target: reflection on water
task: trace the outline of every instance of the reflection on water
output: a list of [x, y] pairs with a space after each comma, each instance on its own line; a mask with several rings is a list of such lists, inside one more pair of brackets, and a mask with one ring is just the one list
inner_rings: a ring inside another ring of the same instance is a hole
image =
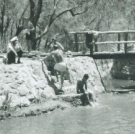
[[135, 132], [134, 128], [135, 124], [135, 94], [127, 94], [117, 95], [105, 94], [100, 96], [99, 97], [99, 105], [93, 108], [89, 107], [80, 107], [82, 106], [75, 108], [67, 109], [63, 111], [56, 111], [52, 113], [34, 117], [20, 118], [15, 118], [13, 119], [0, 122], [0, 134], [53, 134], [104, 134], [134, 134]]

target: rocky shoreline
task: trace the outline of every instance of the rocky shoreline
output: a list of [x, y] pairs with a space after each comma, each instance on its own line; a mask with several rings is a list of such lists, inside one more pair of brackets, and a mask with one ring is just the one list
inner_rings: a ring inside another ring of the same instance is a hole
[[6, 111], [2, 110], [0, 110], [0, 119], [1, 121], [9, 118], [24, 117], [33, 116], [37, 116], [43, 114], [49, 113], [56, 110], [63, 110], [67, 108], [77, 107], [77, 106], [81, 105], [81, 102], [79, 98], [72, 98], [68, 97], [70, 98], [66, 98], [62, 99], [60, 98], [50, 99], [52, 100], [47, 100], [44, 102], [36, 104], [32, 104], [28, 107], [18, 107], [15, 109], [10, 109]]
[[[9, 118], [7, 117], [27, 116], [36, 115], [41, 113], [45, 113], [49, 111], [52, 111], [56, 109], [63, 109], [67, 107], [71, 107], [73, 106], [80, 105], [80, 102], [77, 100], [71, 100], [65, 99], [67, 100], [62, 100], [56, 99], [55, 91], [59, 88], [59, 82], [55, 84], [55, 77], [50, 75], [49, 71], [48, 71], [46, 65], [42, 66], [41, 60], [37, 59], [33, 59], [23, 58], [22, 60], [23, 64], [16, 64], [6, 65], [2, 63], [2, 59], [0, 62], [1, 66], [0, 67], [0, 74], [1, 72], [0, 81], [0, 106], [1, 112], [0, 119]], [[64, 86], [63, 88], [64, 94], [70, 94], [74, 93], [75, 95], [76, 91], [75, 87], [76, 85], [76, 81], [81, 78], [86, 73], [90, 74], [89, 75], [88, 86], [88, 90], [97, 94], [100, 93], [104, 92], [104, 88], [101, 81], [99, 74], [99, 73], [96, 68], [95, 64], [92, 58], [88, 57], [74, 57], [70, 58], [64, 58], [67, 63], [69, 70], [72, 82], [72, 84], [67, 81], [69, 80], [64, 80]], [[22, 112], [25, 111], [24, 113]]]

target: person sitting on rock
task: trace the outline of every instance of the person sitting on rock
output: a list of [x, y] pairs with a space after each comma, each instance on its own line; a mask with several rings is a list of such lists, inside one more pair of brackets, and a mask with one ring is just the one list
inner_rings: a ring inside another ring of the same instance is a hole
[[[91, 107], [92, 106], [91, 101], [92, 99], [92, 101], [96, 101], [96, 100], [93, 94], [87, 91], [87, 81], [89, 78], [88, 74], [84, 74], [83, 78], [82, 79], [77, 81], [76, 90], [78, 94], [81, 94], [82, 92], [82, 94], [80, 98], [83, 106], [87, 105], [88, 103]], [[84, 88], [85, 85], [85, 90]]]
[[19, 42], [18, 43], [18, 39], [16, 35], [15, 37], [12, 38], [8, 44], [7, 49], [7, 63], [9, 64], [16, 63], [16, 57], [18, 57], [17, 62], [18, 63], [22, 63], [20, 62], [20, 58], [21, 58], [23, 53], [22, 48]]
[[[59, 47], [56, 45], [54, 45], [54, 51], [51, 52], [44, 60], [45, 64], [49, 67], [51, 65], [53, 65], [53, 69], [55, 73], [57, 80], [58, 83], [58, 73], [60, 73], [61, 86], [60, 89], [62, 89], [64, 81], [64, 77], [66, 73], [69, 77], [70, 84], [71, 82], [69, 74], [69, 71], [67, 65], [64, 61], [63, 55], [63, 51], [57, 48]], [[49, 63], [48, 60], [51, 60], [49, 59], [53, 59], [53, 63]]]
[[51, 43], [49, 45], [50, 49], [49, 52], [51, 52], [55, 50], [54, 47], [56, 45], [59, 47], [57, 48], [61, 50], [64, 51], [64, 47], [58, 42], [57, 43], [56, 37], [53, 37]]

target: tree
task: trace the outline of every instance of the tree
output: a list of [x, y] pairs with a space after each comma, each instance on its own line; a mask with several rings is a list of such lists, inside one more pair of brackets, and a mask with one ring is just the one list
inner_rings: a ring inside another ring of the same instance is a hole
[[[55, 0], [51, 1], [51, 4], [53, 4], [53, 7], [51, 9], [51, 13], [49, 10], [50, 14], [46, 17], [48, 19], [48, 23], [47, 21], [45, 28], [44, 26], [44, 30], [40, 33], [42, 34], [36, 35], [36, 33], [38, 21], [42, 12], [43, 2], [43, 0], [33, 1], [35, 0], [29, 0], [30, 6], [30, 15], [29, 19], [31, 23], [32, 23], [35, 30], [32, 32], [34, 32], [33, 36], [34, 35], [32, 39], [31, 37], [32, 45], [32, 49], [35, 50], [37, 46], [37, 41], [41, 39], [43, 36], [47, 34], [50, 28], [56, 19], [63, 15], [64, 13], [65, 15], [68, 11], [73, 17], [81, 14], [85, 12], [86, 12], [87, 9], [85, 9], [81, 11], [77, 11], [80, 7], [80, 5], [79, 4], [74, 2], [75, 4], [75, 6], [70, 7], [66, 7], [66, 9], [61, 10], [63, 11], [57, 12], [58, 8], [59, 3], [60, 5], [61, 0]], [[67, 5], [70, 6], [68, 5], [72, 2], [70, 1], [66, 1]], [[45, 1], [48, 2], [50, 1]]]

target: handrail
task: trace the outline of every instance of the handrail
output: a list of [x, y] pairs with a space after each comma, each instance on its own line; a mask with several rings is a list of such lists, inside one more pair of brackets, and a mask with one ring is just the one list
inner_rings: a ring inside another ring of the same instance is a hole
[[91, 33], [97, 32], [99, 34], [113, 34], [117, 33], [115, 34], [120, 33], [135, 33], [135, 30], [131, 30], [117, 31], [96, 31], [92, 30], [90, 31], [75, 31], [77, 32], [73, 31], [72, 31], [68, 33], [75, 34], [75, 33], [78, 34]]
[[107, 41], [105, 42], [96, 42], [94, 43], [98, 45], [103, 44], [117, 44], [130, 43], [135, 43], [135, 41]]

